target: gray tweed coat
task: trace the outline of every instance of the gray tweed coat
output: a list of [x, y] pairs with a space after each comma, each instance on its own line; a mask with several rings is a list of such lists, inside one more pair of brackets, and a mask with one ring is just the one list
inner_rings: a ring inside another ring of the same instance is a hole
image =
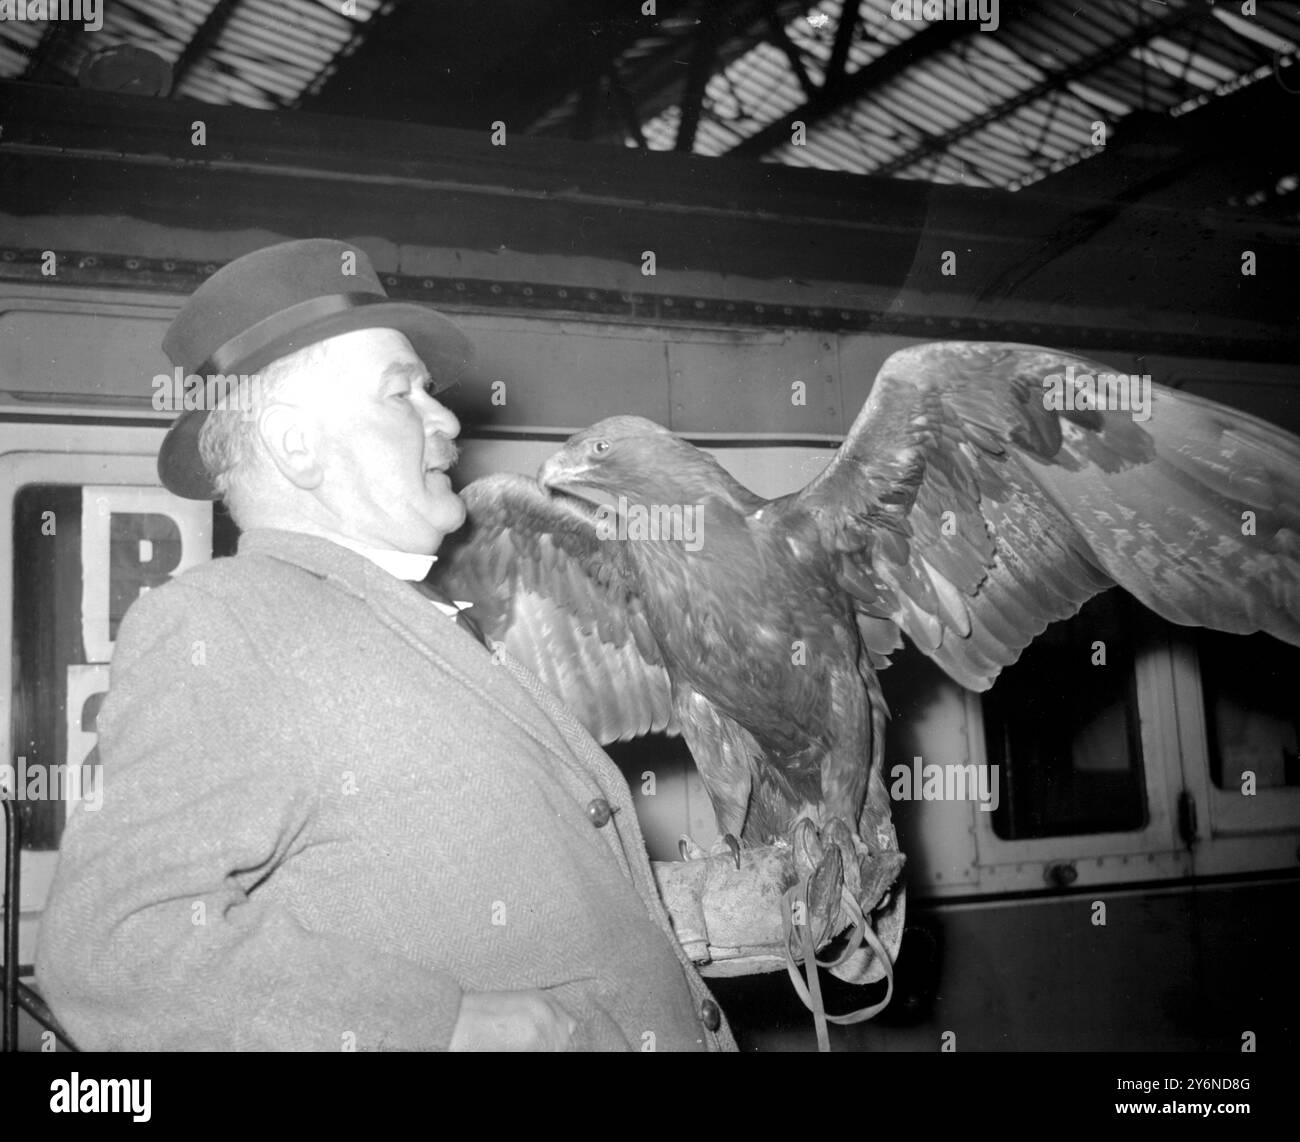
[[[202, 565], [140, 598], [122, 624], [99, 726], [105, 797], [97, 813], [79, 806], [70, 816], [37, 950], [37, 981], [58, 1018], [83, 1049], [441, 1049], [450, 1039], [463, 991], [548, 988], [579, 1023], [579, 1049], [735, 1049], [705, 985], [678, 946], [656, 893], [629, 789], [615, 765], [533, 676], [507, 657], [493, 656], [413, 588], [351, 551], [312, 536], [263, 529], [245, 534], [237, 556]], [[602, 827], [588, 807], [602, 798], [615, 812]]]

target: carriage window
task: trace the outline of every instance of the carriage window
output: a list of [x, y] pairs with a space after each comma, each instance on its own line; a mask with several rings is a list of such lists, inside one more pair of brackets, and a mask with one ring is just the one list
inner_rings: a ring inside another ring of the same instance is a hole
[[988, 761], [998, 766], [1000, 800], [992, 821], [997, 836], [1011, 840], [1143, 829], [1147, 819], [1136, 695], [1134, 630], [1138, 605], [1114, 589], [1089, 601], [1075, 618], [1053, 624], [1027, 648], [1018, 662], [1004, 671], [983, 701]]
[[1198, 631], [1198, 656], [1205, 699], [1211, 778], [1220, 789], [1240, 793], [1253, 773], [1254, 788], [1261, 789], [1300, 785], [1300, 713], [1296, 701], [1296, 681], [1300, 676], [1300, 651], [1262, 633], [1244, 637], [1208, 631]]
[[[180, 500], [159, 488], [101, 485], [31, 484], [17, 490], [13, 508], [13, 567], [11, 756], [5, 774], [13, 786], [22, 824], [23, 847], [32, 851], [57, 848], [68, 806], [75, 798], [92, 803], [94, 775], [82, 767], [93, 762], [96, 716], [107, 688], [112, 647], [125, 612], [141, 593], [213, 554], [214, 518], [209, 504]], [[233, 550], [233, 527], [216, 520], [217, 551]]]

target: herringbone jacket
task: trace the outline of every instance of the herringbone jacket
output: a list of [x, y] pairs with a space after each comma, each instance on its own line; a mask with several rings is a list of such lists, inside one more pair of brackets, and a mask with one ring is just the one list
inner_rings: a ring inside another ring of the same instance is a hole
[[122, 623], [99, 725], [103, 807], [71, 813], [36, 953], [38, 983], [59, 1019], [83, 1049], [440, 1049], [449, 1042], [463, 991], [549, 988], [579, 1023], [579, 1048], [664, 1050], [735, 1048], [705, 986], [678, 946], [656, 894], [628, 785], [606, 755], [527, 670], [481, 646], [414, 589], [357, 554], [318, 537], [259, 529], [244, 534], [237, 556], [202, 565], [140, 598]]

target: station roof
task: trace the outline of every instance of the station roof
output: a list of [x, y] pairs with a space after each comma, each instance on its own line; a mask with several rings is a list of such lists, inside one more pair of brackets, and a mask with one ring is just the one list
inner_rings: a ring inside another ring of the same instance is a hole
[[1215, 4], [1199, 0], [1039, 0], [1035, 3], [867, 0], [625, 0], [489, 0], [115, 0], [95, 6], [63, 0], [63, 9], [102, 10], [102, 27], [91, 31], [75, 20], [0, 20], [0, 78], [136, 89], [161, 82], [112, 49], [127, 45], [154, 53], [171, 69], [161, 93], [173, 98], [487, 130], [496, 121], [527, 134], [925, 181], [1164, 203], [1300, 225], [1300, 161], [1278, 135], [1300, 110], [1300, 6], [1291, 3]]

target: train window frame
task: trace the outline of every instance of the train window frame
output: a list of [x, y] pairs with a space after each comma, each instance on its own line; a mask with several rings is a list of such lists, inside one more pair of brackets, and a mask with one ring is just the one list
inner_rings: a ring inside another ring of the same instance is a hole
[[1178, 707], [1184, 714], [1181, 757], [1183, 785], [1194, 806], [1197, 826], [1193, 852], [1197, 874], [1210, 875], [1295, 868], [1300, 830], [1300, 786], [1263, 786], [1249, 799], [1236, 791], [1220, 789], [1211, 777], [1210, 717], [1207, 712], [1195, 631], [1176, 629], [1171, 634], [1171, 660]]
[[[56, 485], [82, 488], [101, 486], [161, 493], [156, 467], [158, 430], [140, 429], [140, 452], [81, 451], [70, 441], [67, 450], [14, 449], [0, 454], [0, 602], [0, 645], [13, 646], [14, 576], [15, 545], [13, 531], [16, 499], [23, 488], [33, 485]], [[32, 962], [36, 932], [57, 867], [58, 849], [46, 850], [23, 850], [20, 854], [20, 963]], [[4, 716], [0, 718], [0, 756], [12, 759], [14, 665], [12, 654], [0, 655], [0, 685], [4, 703]]]
[[[992, 814], [972, 808], [977, 867], [981, 891], [1027, 891], [1063, 886], [1049, 877], [1052, 866], [1069, 863], [1081, 884], [1183, 876], [1190, 862], [1177, 834], [1177, 799], [1182, 787], [1178, 721], [1172, 665], [1167, 646], [1158, 631], [1143, 624], [1135, 645], [1133, 669], [1147, 819], [1141, 829], [1105, 832], [1066, 833], [1050, 837], [1010, 840], [1000, 837], [993, 828]], [[976, 765], [989, 765], [982, 695], [967, 691], [965, 695], [967, 755]]]

